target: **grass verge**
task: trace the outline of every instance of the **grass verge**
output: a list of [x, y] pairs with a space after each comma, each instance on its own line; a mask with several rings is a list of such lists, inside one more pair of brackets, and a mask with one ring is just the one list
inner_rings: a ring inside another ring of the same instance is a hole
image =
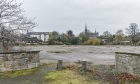
[[[103, 84], [103, 82], [99, 81], [94, 81], [96, 80], [90, 81], [86, 78], [86, 77], [81, 75], [74, 71], [70, 70], [69, 70], [65, 69], [67, 70], [57, 71], [51, 72], [48, 74], [46, 75], [48, 76], [43, 77], [51, 83], [49, 84]], [[104, 84], [106, 84], [105, 82]]]
[[16, 77], [25, 75], [32, 74], [34, 72], [39, 70], [39, 68], [31, 68], [33, 69], [20, 70], [14, 71], [4, 72], [0, 72], [0, 78], [16, 78]]

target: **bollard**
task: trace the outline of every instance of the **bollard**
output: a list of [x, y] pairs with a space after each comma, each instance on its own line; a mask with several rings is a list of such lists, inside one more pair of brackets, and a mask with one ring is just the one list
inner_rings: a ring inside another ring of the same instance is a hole
[[82, 69], [86, 74], [87, 68], [87, 61], [82, 61]]
[[58, 60], [57, 69], [58, 70], [62, 70], [62, 64], [63, 60]]

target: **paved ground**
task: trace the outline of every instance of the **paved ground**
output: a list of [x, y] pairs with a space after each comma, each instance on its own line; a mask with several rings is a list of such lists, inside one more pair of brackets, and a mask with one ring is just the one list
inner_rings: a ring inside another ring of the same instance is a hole
[[140, 49], [140, 47], [136, 46], [138, 47], [130, 46], [65, 46], [67, 45], [54, 46], [46, 45], [38, 46], [34, 45], [36, 46], [27, 46], [23, 48], [26, 48], [26, 50], [41, 50], [40, 54], [41, 58], [41, 62], [53, 62], [49, 60], [55, 60], [53, 61], [60, 59], [67, 61], [72, 62], [80, 60], [86, 60], [94, 63], [95, 64], [115, 64], [115, 52], [135, 52], [139, 53]]

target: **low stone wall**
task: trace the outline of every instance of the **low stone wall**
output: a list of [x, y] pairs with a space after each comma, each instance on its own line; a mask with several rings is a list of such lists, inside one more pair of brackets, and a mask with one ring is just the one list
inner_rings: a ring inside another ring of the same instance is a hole
[[20, 70], [25, 69], [29, 69], [31, 68], [38, 67], [40, 63], [39, 54], [40, 51], [15, 51], [17, 52], [13, 51], [15, 52], [0, 52], [0, 70], [1, 72], [8, 71]]
[[140, 77], [140, 54], [134, 53], [119, 52], [116, 52], [116, 57], [115, 55], [116, 61], [116, 68], [118, 72], [127, 73], [132, 74], [132, 75]]

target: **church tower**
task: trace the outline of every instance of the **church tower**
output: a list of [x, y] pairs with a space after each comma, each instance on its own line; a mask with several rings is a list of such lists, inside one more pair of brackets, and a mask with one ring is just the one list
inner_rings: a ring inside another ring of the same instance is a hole
[[95, 28], [95, 35], [98, 36], [99, 34], [96, 30]]
[[87, 25], [88, 24], [85, 24], [85, 32], [86, 36], [88, 32]]

